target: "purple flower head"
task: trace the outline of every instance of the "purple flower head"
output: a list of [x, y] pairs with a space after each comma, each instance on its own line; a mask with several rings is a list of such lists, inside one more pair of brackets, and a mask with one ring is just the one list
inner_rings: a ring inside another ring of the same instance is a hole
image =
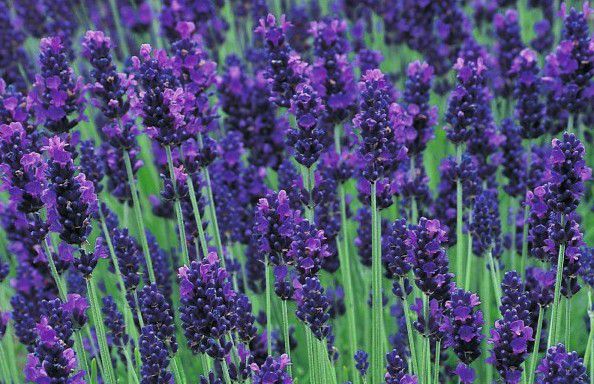
[[33, 107], [38, 123], [42, 124], [54, 134], [69, 132], [83, 117], [83, 112], [85, 105], [82, 93], [83, 86], [81, 78], [76, 78], [67, 58], [67, 53], [60, 37], [48, 37], [42, 39], [40, 43], [40, 62], [41, 72], [37, 77], [28, 101]]
[[357, 350], [354, 355], [354, 358], [356, 362], [356, 367], [362, 377], [366, 377], [367, 371], [369, 367], [368, 357], [369, 357], [368, 353], [362, 350]]
[[104, 323], [107, 329], [111, 344], [119, 348], [126, 346], [128, 344], [129, 338], [125, 328], [125, 323], [123, 315], [119, 310], [115, 302], [111, 296], [102, 297], [103, 306], [102, 311]]
[[520, 133], [523, 139], [534, 139], [539, 137], [546, 132], [543, 124], [544, 112], [544, 103], [540, 100], [541, 84], [540, 71], [538, 65], [537, 54], [533, 51], [529, 49], [524, 49], [515, 57], [509, 73], [516, 77], [516, 85], [514, 91], [514, 97], [517, 101], [515, 109], [515, 115], [518, 120], [521, 127]]
[[511, 119], [504, 119], [501, 124], [501, 132], [505, 138], [501, 146], [503, 154], [502, 171], [503, 175], [507, 178], [508, 182], [503, 189], [511, 196], [517, 197], [523, 195], [526, 190], [526, 175], [528, 168], [526, 165], [526, 158], [522, 144], [521, 130], [515, 125]]
[[383, 62], [384, 58], [381, 52], [376, 50], [366, 49], [361, 49], [357, 54], [356, 62], [362, 74], [366, 73], [369, 70], [379, 69], [381, 63]]
[[259, 366], [255, 363], [251, 363], [250, 367], [252, 371], [252, 382], [255, 384], [292, 384], [293, 380], [286, 370], [286, 369], [291, 363], [288, 355], [284, 354], [276, 358], [269, 355], [263, 364]]
[[461, 289], [456, 289], [452, 291], [450, 299], [445, 304], [446, 312], [452, 327], [454, 351], [460, 360], [466, 364], [470, 364], [480, 356], [481, 351], [480, 346], [483, 338], [482, 329], [484, 323], [482, 311], [476, 308], [480, 305], [480, 300], [477, 294], [465, 291]]
[[40, 38], [47, 34], [47, 16], [43, 8], [43, 3], [36, 0], [22, 0], [14, 2], [14, 8], [17, 16], [21, 22], [25, 20], [28, 21], [22, 25], [26, 31], [36, 38]]
[[589, 381], [583, 361], [576, 352], [568, 352], [563, 344], [558, 344], [549, 348], [545, 356], [536, 369], [536, 384], [543, 384], [564, 383], [585, 384]]
[[[530, 44], [532, 48], [541, 54], [544, 54], [550, 51], [554, 43], [554, 36], [553, 31], [550, 20], [546, 18], [534, 23], [534, 29], [535, 37], [531, 40]], [[551, 4], [552, 9], [552, 2], [550, 0], [542, 2]]]
[[141, 263], [140, 258], [140, 250], [139, 246], [133, 237], [129, 233], [127, 228], [121, 229], [115, 228], [112, 233], [112, 240], [115, 254], [118, 260], [119, 267], [123, 278], [125, 287], [127, 291], [134, 291], [140, 282], [139, 268]]
[[438, 192], [433, 209], [433, 216], [441, 222], [446, 232], [449, 246], [456, 244], [456, 233], [455, 229], [456, 223], [456, 182], [458, 178], [458, 167], [454, 157], [449, 156], [441, 160], [439, 167], [440, 177], [440, 181], [438, 185]]
[[86, 177], [88, 181], [92, 182], [95, 193], [100, 193], [103, 189], [102, 181], [105, 175], [105, 165], [102, 161], [98, 160], [100, 157], [99, 149], [96, 149], [93, 140], [86, 140], [81, 142], [80, 147], [80, 170]]
[[498, 94], [508, 97], [512, 92], [513, 88], [513, 79], [509, 76], [514, 60], [525, 47], [521, 37], [519, 21], [517, 10], [509, 9], [503, 14], [496, 14], [493, 21], [495, 29], [496, 41], [496, 54], [500, 79], [498, 84], [496, 84]]
[[309, 277], [304, 278], [302, 283], [295, 279], [295, 294], [297, 305], [296, 316], [308, 326], [316, 338], [322, 340], [330, 335], [331, 331], [331, 327], [329, 323], [330, 317], [329, 311], [330, 307], [330, 303], [324, 289], [317, 276]]
[[70, 144], [56, 136], [49, 138], [48, 146], [41, 148], [47, 151], [49, 162], [46, 172], [48, 180], [48, 186], [43, 195], [48, 211], [48, 222], [52, 230], [60, 233], [60, 238], [70, 244], [80, 245], [85, 242], [91, 231], [91, 221], [97, 210], [97, 199], [93, 183], [87, 180], [84, 173], [78, 173], [73, 161]]
[[326, 258], [330, 257], [330, 253], [326, 238], [323, 230], [319, 230], [307, 221], [303, 220], [295, 225], [293, 238], [286, 256], [288, 264], [293, 264], [299, 275], [299, 278], [302, 279], [308, 276], [311, 277], [317, 274], [321, 268]]
[[226, 270], [220, 267], [219, 260], [216, 253], [211, 253], [199, 263], [194, 260], [189, 267], [184, 266], [179, 269], [181, 303], [180, 310], [180, 317], [183, 325], [184, 333], [188, 341], [188, 347], [195, 353], [206, 353], [213, 358], [222, 359], [230, 352], [232, 345], [228, 338], [237, 327], [238, 317], [236, 311], [237, 294], [233, 289]]
[[397, 219], [391, 226], [386, 236], [385, 244], [383, 248], [382, 256], [382, 260], [391, 278], [404, 278], [411, 268], [407, 255], [408, 255], [406, 242], [407, 236], [407, 224], [405, 219]]
[[173, 375], [167, 368], [170, 360], [168, 350], [163, 340], [158, 335], [154, 325], [147, 325], [142, 328], [139, 343], [139, 350], [142, 364], [140, 372], [141, 376], [141, 384], [160, 383], [169, 383], [173, 382]]
[[547, 201], [547, 203], [551, 210], [567, 215], [575, 210], [585, 192], [584, 182], [590, 179], [593, 171], [586, 164], [584, 158], [585, 150], [583, 145], [580, 141], [574, 134], [564, 133], [562, 140], [555, 138], [552, 142], [552, 150], [549, 160], [550, 167], [547, 169], [545, 177], [547, 178], [549, 191]]
[[457, 79], [458, 83], [450, 95], [446, 117], [447, 125], [446, 130], [447, 138], [455, 144], [460, 144], [468, 140], [472, 132], [473, 127], [476, 125], [479, 117], [480, 104], [483, 100], [484, 84], [484, 75], [486, 68], [482, 58], [479, 58], [475, 61], [470, 61], [459, 58], [455, 66], [457, 73]]
[[157, 284], [152, 284], [144, 287], [139, 293], [139, 302], [140, 308], [145, 324], [153, 327], [153, 330], [157, 336], [164, 344], [167, 349], [172, 353], [176, 353], [178, 345], [175, 335], [175, 326], [173, 320], [173, 312], [168, 301], [158, 289]]
[[497, 195], [497, 191], [488, 189], [481, 192], [477, 197], [473, 208], [472, 221], [470, 225], [470, 230], [473, 237], [473, 250], [476, 255], [483, 256], [490, 251], [496, 253], [496, 248], [499, 246], [501, 234], [501, 228]]
[[418, 382], [417, 378], [413, 376], [407, 374], [408, 370], [407, 363], [404, 356], [400, 355], [399, 351], [396, 349], [394, 349], [386, 355], [387, 365], [386, 364], [387, 372], [384, 377], [386, 384], [417, 384]]
[[417, 320], [413, 324], [422, 336], [429, 338], [433, 342], [442, 341], [444, 347], [449, 347], [453, 341], [453, 329], [450, 320], [446, 314], [443, 305], [435, 299], [431, 299], [425, 309], [421, 298], [417, 298], [414, 303], [410, 306], [411, 310], [415, 312], [417, 316]]
[[592, 247], [584, 246], [582, 250], [581, 267], [580, 274], [585, 283], [589, 285], [590, 287], [594, 286], [594, 248]]
[[501, 299], [500, 313], [504, 316], [509, 312], [514, 314], [515, 318], [523, 321], [525, 325], [530, 325], [530, 306], [531, 304], [529, 295], [525, 290], [525, 288], [520, 276], [516, 271], [508, 271], [504, 276], [501, 285], [502, 296]]
[[[388, 208], [394, 203], [394, 196], [396, 195], [398, 186], [396, 182], [387, 177], [376, 180], [376, 192], [377, 206], [380, 211]], [[371, 195], [372, 185], [370, 181], [364, 178], [360, 178], [357, 183], [358, 196], [359, 200], [367, 206], [371, 207]]]
[[259, 200], [256, 212], [254, 227], [254, 232], [258, 239], [258, 245], [259, 251], [268, 255], [270, 262], [274, 265], [279, 265], [285, 260], [295, 234], [295, 227], [301, 220], [299, 211], [296, 211], [290, 208], [290, 202], [286, 192], [282, 189], [279, 193], [271, 192], [266, 197]]
[[286, 20], [284, 14], [280, 19], [277, 25], [277, 21], [273, 14], [268, 14], [268, 16], [259, 20], [259, 24], [254, 31], [264, 39], [267, 55], [268, 67], [266, 75], [272, 90], [271, 100], [279, 106], [286, 107], [290, 107], [290, 101], [293, 97], [297, 85], [303, 82], [307, 68], [307, 63], [303, 62], [297, 53], [293, 51], [286, 39], [286, 32], [290, 25]]
[[526, 292], [529, 296], [532, 303], [535, 303], [542, 307], [547, 307], [553, 302], [553, 298], [555, 281], [555, 272], [552, 270], [546, 270], [535, 267], [528, 267], [526, 270]]
[[449, 272], [448, 260], [444, 245], [447, 241], [446, 232], [441, 226], [439, 220], [430, 220], [422, 217], [417, 225], [411, 227], [408, 231], [407, 239], [405, 243], [408, 249], [408, 262], [411, 263], [417, 286], [432, 299], [443, 300], [448, 298], [450, 289], [450, 282], [453, 278], [453, 274]]
[[463, 363], [459, 363], [456, 368], [454, 372], [458, 377], [460, 381], [461, 384], [473, 384], [476, 376], [474, 369], [467, 365]]
[[533, 339], [533, 331], [531, 327], [525, 325], [522, 320], [518, 320], [513, 311], [505, 313], [504, 317], [495, 322], [495, 326], [491, 331], [491, 337], [488, 341], [492, 346], [491, 355], [487, 360], [488, 363], [493, 364], [506, 383], [513, 384], [519, 383], [523, 372], [522, 364], [528, 356], [529, 352], [529, 346]]
[[87, 316], [86, 311], [89, 307], [87, 299], [77, 294], [68, 294], [68, 298], [67, 302], [63, 304], [63, 308], [64, 312], [70, 315], [77, 329], [85, 325], [87, 321]]
[[321, 99], [311, 85], [307, 83], [301, 83], [295, 88], [295, 92], [291, 100], [291, 104], [290, 111], [295, 115], [297, 127], [290, 129], [287, 133], [287, 143], [292, 147], [295, 152], [295, 158], [297, 162], [309, 168], [317, 161], [325, 146], [326, 131], [321, 121], [321, 116], [324, 110]]

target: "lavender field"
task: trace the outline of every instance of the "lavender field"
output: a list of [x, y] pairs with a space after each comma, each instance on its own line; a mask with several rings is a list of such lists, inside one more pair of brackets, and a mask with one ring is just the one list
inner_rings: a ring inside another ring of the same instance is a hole
[[0, 384], [348, 384], [594, 384], [594, 36], [594, 13], [587, 2], [537, 0], [0, 0]]

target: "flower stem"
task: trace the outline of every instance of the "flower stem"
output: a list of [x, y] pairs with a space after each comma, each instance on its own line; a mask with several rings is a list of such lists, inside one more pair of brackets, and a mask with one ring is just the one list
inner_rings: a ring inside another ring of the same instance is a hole
[[383, 336], [383, 313], [381, 291], [382, 282], [381, 269], [381, 250], [380, 246], [381, 232], [379, 214], [377, 206], [377, 198], [376, 194], [377, 188], [377, 183], [375, 180], [371, 185], [372, 241], [372, 331], [372, 357], [371, 365], [372, 369], [371, 376], [373, 383], [380, 383], [382, 379], [382, 365], [384, 355], [382, 338]]
[[134, 384], [140, 384], [137, 373], [134, 367], [133, 360], [131, 356], [127, 346], [124, 348], [122, 348], [124, 355], [126, 360], [128, 373], [131, 375]]
[[[461, 180], [457, 177], [456, 184], [456, 240], [456, 272], [458, 284], [462, 284], [462, 271], [464, 263], [463, 262], [463, 246], [462, 241], [463, 233], [462, 235], [463, 215], [463, 194]], [[456, 154], [457, 164], [460, 165], [462, 157], [462, 146], [458, 144], [456, 147]]]
[[50, 267], [50, 272], [58, 289], [59, 296], [65, 303], [67, 300], [67, 290], [64, 282], [57, 270], [53, 257], [53, 253], [50, 249], [46, 239], [42, 241], [42, 245], [46, 254], [49, 267]]
[[[283, 323], [282, 322], [285, 352], [288, 356], [290, 360], [291, 357], [290, 343], [289, 326], [288, 315], [287, 302], [286, 300], [281, 300], [282, 315], [282, 319]], [[287, 367], [289, 375], [292, 377], [292, 369], [290, 363], [288, 367]]]
[[434, 384], [438, 384], [439, 382], [440, 361], [441, 341], [442, 340], [437, 340], [436, 344], [435, 353], [434, 374], [433, 382]]
[[[466, 260], [466, 269], [464, 279], [464, 289], [468, 291], [470, 287], [471, 276], [471, 272], [473, 257], [472, 249], [473, 237], [469, 232], [468, 236], [468, 240]], [[472, 218], [472, 208], [469, 211], [468, 223], [471, 224]]]
[[528, 383], [531, 384], [534, 382], [534, 376], [537, 362], [538, 358], [540, 343], [542, 329], [544, 314], [544, 308], [539, 306], [539, 311], [536, 332], [534, 345], [531, 358], [531, 361], [528, 373], [529, 375]]
[[403, 296], [403, 306], [407, 331], [407, 335], [409, 343], [409, 347], [411, 355], [412, 369], [412, 373], [417, 375], [419, 374], [418, 363], [418, 359], [414, 337], [411, 319], [411, 314], [410, 307], [408, 301], [408, 297], [405, 292], [405, 286], [402, 278], [401, 277], [399, 282]]
[[[591, 358], [594, 347], [594, 312], [592, 306], [592, 290], [591, 287], [588, 291], [588, 310], [587, 310], [590, 323], [590, 328], [587, 345], [585, 354], [584, 359], [584, 364], [587, 368], [589, 362]], [[594, 372], [594, 371], [591, 371], [591, 377]]]
[[271, 298], [272, 294], [271, 281], [271, 271], [268, 254], [265, 257], [265, 279], [266, 301], [266, 317], [267, 321], [266, 325], [267, 349], [268, 355], [272, 356], [272, 311]]
[[208, 169], [205, 167], [203, 171], [206, 182], [207, 195], [209, 201], [209, 205], [208, 205], [213, 226], [213, 228], [215, 243], [221, 264], [224, 269], [225, 263], [222, 242], [220, 234], [219, 226], [216, 212], [216, 208], [212, 190], [212, 186], [210, 176]]
[[155, 283], [156, 281], [149, 250], [144, 221], [142, 214], [138, 192], [130, 158], [128, 151], [124, 151], [124, 159], [128, 181], [130, 187], [133, 203], [133, 207], [138, 230], [144, 257], [147, 267], [150, 282]]
[[165, 146], [170, 177], [173, 187], [175, 194], [175, 204], [174, 204], [176, 215], [178, 230], [180, 239], [180, 243], [182, 251], [182, 261], [183, 265], [189, 265], [189, 255], [187, 245], [187, 241], [184, 222], [183, 215], [181, 207], [181, 202], [178, 195], [177, 188], [177, 181], [175, 176], [172, 155], [170, 146]]
[[90, 370], [88, 364], [86, 353], [84, 347], [81, 330], [77, 330], [74, 334], [75, 338], [75, 348], [80, 368], [85, 371], [85, 376], [89, 380]]
[[101, 365], [103, 368], [102, 376], [107, 384], [114, 384], [117, 382], [114, 374], [111, 357], [108, 346], [106, 336], [101, 309], [99, 302], [99, 297], [96, 288], [96, 284], [91, 275], [91, 278], [86, 281], [88, 295], [90, 300], [90, 305], [98, 341], [101, 359]]
[[497, 273], [495, 268], [495, 264], [492, 252], [492, 248], [487, 251], [488, 255], [488, 260], [490, 268], [489, 267], [495, 296], [498, 309], [501, 305], [501, 288], [498, 281], [497, 277]]
[[[561, 243], [559, 247], [558, 258], [557, 263], [556, 278], [553, 302], [550, 323], [549, 335], [547, 343], [547, 350], [552, 345], [556, 336], [556, 331], [558, 316], [557, 312], [559, 311], [562, 278], [563, 272], [564, 257], [565, 249], [565, 243]], [[561, 225], [564, 226], [564, 214], [561, 217]]]
[[565, 341], [565, 345], [568, 350], [571, 350], [570, 344], [571, 316], [571, 302], [570, 298], [568, 298], [564, 301], [566, 302], [565, 311], [565, 335], [564, 339]]
[[[197, 227], [199, 236], [200, 246], [202, 248], [203, 256], [207, 258], [208, 252], [208, 247], [204, 230], [203, 226], [203, 222], [198, 205], [196, 198], [195, 190], [192, 178], [189, 175], [186, 180], [189, 191], [190, 198], [192, 206], [193, 212]], [[222, 254], [220, 257], [222, 258]]]

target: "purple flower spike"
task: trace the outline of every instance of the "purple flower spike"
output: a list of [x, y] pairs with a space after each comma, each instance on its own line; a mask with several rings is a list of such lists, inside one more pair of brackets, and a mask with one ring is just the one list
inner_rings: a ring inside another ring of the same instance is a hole
[[419, 224], [411, 227], [408, 231], [407, 239], [405, 243], [408, 249], [408, 262], [411, 263], [415, 278], [416, 285], [427, 295], [440, 301], [448, 298], [450, 290], [450, 283], [454, 275], [449, 272], [449, 268], [447, 255], [444, 246], [447, 242], [446, 232], [441, 226], [439, 220], [430, 220], [423, 217], [420, 220]]
[[322, 340], [330, 336], [331, 332], [331, 327], [329, 323], [330, 316], [329, 312], [330, 306], [329, 300], [317, 276], [303, 278], [303, 283], [295, 281], [296, 288], [295, 295], [297, 302], [297, 307], [296, 316], [308, 326], [316, 338]]
[[542, 384], [566, 383], [579, 384], [587, 384], [589, 380], [583, 361], [576, 352], [568, 352], [563, 344], [557, 344], [556, 346], [552, 346], [547, 352], [546, 356], [542, 359], [536, 370], [536, 384]]
[[456, 368], [454, 372], [459, 378], [461, 384], [473, 384], [476, 376], [474, 369], [467, 365], [463, 363], [459, 363]]
[[67, 53], [60, 37], [48, 37], [42, 39], [40, 43], [40, 59], [41, 73], [37, 77], [28, 101], [33, 107], [38, 122], [42, 124], [53, 133], [58, 134], [69, 132], [83, 117], [83, 112], [85, 105], [82, 93], [83, 87], [82, 78], [76, 78], [67, 58]]
[[418, 384], [418, 379], [414, 376], [409, 375], [406, 373], [408, 370], [407, 363], [404, 356], [401, 356], [397, 349], [394, 349], [386, 355], [387, 365], [387, 372], [384, 377], [386, 384]]
[[139, 343], [139, 349], [142, 363], [141, 372], [141, 384], [162, 383], [168, 383], [173, 382], [173, 375], [167, 368], [170, 360], [169, 353], [163, 340], [160, 339], [153, 325], [147, 325], [142, 328]]
[[292, 384], [293, 380], [286, 371], [287, 366], [291, 364], [289, 357], [285, 354], [275, 358], [271, 356], [267, 357], [264, 363], [259, 366], [255, 363], [251, 363], [250, 367], [252, 371], [252, 382], [255, 384]]
[[514, 92], [514, 96], [517, 101], [515, 113], [521, 127], [520, 133], [523, 138], [528, 139], [534, 139], [539, 137], [545, 133], [545, 129], [543, 124], [544, 112], [544, 103], [540, 100], [541, 84], [540, 71], [538, 65], [537, 54], [533, 51], [529, 49], [523, 49], [515, 58], [509, 72], [516, 77], [516, 86]]
[[509, 182], [504, 187], [505, 191], [511, 196], [518, 197], [522, 196], [526, 190], [526, 180], [528, 168], [526, 164], [526, 158], [522, 144], [521, 130], [515, 125], [511, 119], [504, 119], [501, 123], [501, 132], [505, 138], [502, 144], [503, 159], [502, 166], [503, 168], [502, 172]]
[[483, 338], [482, 331], [482, 327], [484, 324], [483, 315], [481, 310], [476, 309], [480, 304], [480, 300], [477, 294], [465, 291], [461, 289], [456, 289], [451, 294], [451, 298], [445, 304], [446, 311], [453, 329], [453, 343], [454, 351], [460, 360], [467, 364], [471, 364], [474, 360], [480, 356], [481, 351], [480, 346]]
[[86, 298], [81, 296], [77, 294], [68, 294], [67, 298], [67, 302], [63, 304], [63, 308], [64, 312], [70, 315], [73, 320], [75, 325], [77, 329], [79, 329], [86, 324], [87, 320], [86, 310], [89, 308], [89, 305]]
[[324, 231], [318, 229], [307, 221], [304, 220], [295, 225], [294, 234], [289, 250], [286, 255], [288, 263], [293, 265], [297, 271], [300, 279], [307, 277], [313, 277], [319, 272], [325, 260], [331, 256]]
[[230, 352], [232, 344], [229, 338], [231, 334], [237, 327], [238, 317], [236, 311], [237, 294], [232, 288], [227, 271], [219, 266], [219, 260], [216, 253], [211, 253], [199, 263], [194, 260], [189, 267], [185, 266], [179, 269], [181, 303], [180, 312], [180, 317], [183, 325], [184, 333], [188, 341], [188, 347], [195, 353], [206, 353], [214, 359], [223, 359]]
[[513, 9], [509, 9], [503, 14], [499, 14], [495, 15], [493, 22], [497, 39], [496, 48], [495, 46], [499, 74], [499, 78], [496, 86], [498, 94], [507, 97], [513, 92], [513, 79], [509, 76], [514, 60], [525, 47], [521, 37], [520, 30], [519, 20], [517, 11]]
[[158, 289], [156, 284], [152, 284], [144, 287], [139, 293], [139, 303], [141, 312], [144, 320], [144, 324], [153, 326], [153, 330], [159, 339], [164, 343], [165, 347], [173, 353], [176, 353], [178, 347], [175, 335], [175, 326], [173, 320], [173, 312], [168, 301]]
[[476, 199], [473, 210], [472, 221], [470, 228], [473, 238], [473, 251], [478, 256], [484, 256], [487, 252], [492, 251], [495, 255], [500, 242], [501, 228], [497, 195], [497, 190], [484, 190]]
[[361, 350], [359, 350], [354, 354], [354, 358], [356, 362], [356, 367], [362, 377], [366, 376], [369, 365], [368, 359], [369, 355], [365, 351]]
[[522, 321], [527, 325], [531, 325], [531, 319], [529, 310], [531, 305], [529, 296], [525, 289], [524, 285], [519, 274], [515, 271], [507, 271], [503, 279], [501, 285], [502, 294], [500, 312], [504, 317], [507, 312], [512, 313], [514, 317]]

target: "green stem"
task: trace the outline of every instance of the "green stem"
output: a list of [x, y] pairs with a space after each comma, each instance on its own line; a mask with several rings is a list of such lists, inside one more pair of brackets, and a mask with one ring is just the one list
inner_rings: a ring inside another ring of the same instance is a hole
[[377, 188], [377, 182], [373, 181], [371, 185], [372, 243], [372, 352], [372, 360], [371, 364], [372, 370], [371, 375], [373, 383], [380, 383], [382, 379], [383, 354], [383, 344], [382, 340], [383, 334], [382, 326], [383, 322], [383, 313], [381, 291], [382, 282], [381, 269], [381, 251], [380, 247], [381, 229], [379, 226], [379, 214], [377, 206], [377, 198], [376, 194]]
[[90, 371], [84, 346], [82, 336], [82, 330], [78, 330], [74, 332], [75, 340], [75, 348], [79, 365], [81, 369], [85, 371], [85, 376], [88, 380], [90, 377]]
[[175, 194], [175, 204], [174, 204], [176, 215], [178, 230], [180, 239], [180, 243], [182, 251], [182, 263], [185, 265], [190, 265], [187, 244], [187, 240], [185, 230], [185, 226], [183, 220], [183, 215], [181, 207], [181, 203], [177, 191], [177, 181], [175, 176], [172, 155], [170, 146], [165, 146], [170, 177], [173, 187]]
[[226, 384], [232, 384], [232, 382], [229, 373], [229, 369], [227, 363], [225, 359], [222, 359], [221, 361], [224, 380]]
[[122, 54], [125, 61], [129, 56], [129, 50], [126, 38], [127, 38], [123, 30], [120, 16], [119, 11], [116, 5], [115, 0], [109, 0], [110, 9], [114, 19], [114, 23], [116, 24], [116, 30], [118, 37], [118, 41], [122, 50]]
[[436, 344], [435, 355], [434, 370], [433, 374], [434, 374], [433, 382], [434, 384], [438, 384], [439, 382], [440, 361], [441, 341], [442, 340], [437, 340]]
[[488, 255], [488, 259], [490, 267], [491, 268], [489, 268], [493, 286], [495, 296], [498, 309], [501, 305], [501, 288], [498, 281], [496, 274], [495, 264], [492, 252], [492, 248], [487, 251]]
[[401, 291], [403, 294], [403, 304], [407, 334], [411, 356], [412, 368], [412, 373], [417, 375], [419, 374], [418, 363], [418, 357], [417, 355], [411, 318], [412, 320], [412, 315], [410, 309], [408, 301], [408, 297], [405, 293], [405, 288], [404, 283], [401, 277], [399, 283], [400, 283]]
[[140, 384], [136, 370], [134, 367], [133, 360], [131, 357], [130, 352], [128, 349], [128, 346], [123, 347], [122, 349], [126, 360], [128, 373], [131, 375], [134, 384]]
[[265, 257], [265, 279], [266, 301], [266, 316], [267, 322], [266, 326], [267, 340], [267, 347], [268, 355], [272, 355], [272, 308], [271, 299], [272, 295], [271, 280], [271, 269], [268, 256], [267, 254]]
[[[290, 343], [289, 332], [289, 324], [288, 317], [287, 300], [281, 300], [282, 315], [282, 319], [283, 323], [282, 322], [284, 342], [285, 352], [288, 356], [290, 360], [291, 357]], [[290, 364], [287, 368], [290, 376], [292, 377], [292, 369]]]
[[531, 384], [534, 382], [534, 377], [535, 373], [536, 365], [538, 358], [540, 343], [543, 322], [544, 314], [544, 308], [539, 306], [539, 310], [535, 340], [531, 358], [531, 361], [528, 374], [529, 376], [528, 383]]
[[309, 381], [314, 384], [318, 384], [317, 372], [316, 367], [314, 363], [315, 358], [314, 357], [314, 345], [312, 339], [313, 337], [309, 328], [305, 323], [304, 326], [306, 338], [307, 354], [310, 373]]
[[[556, 327], [558, 326], [557, 321], [558, 317], [557, 313], [559, 310], [560, 299], [563, 270], [565, 247], [565, 243], [561, 243], [559, 248], [557, 264], [556, 277], [554, 296], [551, 315], [550, 323], [549, 336], [547, 343], [547, 350], [552, 345], [555, 340], [556, 336]], [[564, 214], [561, 217], [561, 225], [564, 226]]]
[[[463, 246], [462, 241], [463, 233], [462, 235], [463, 217], [463, 194], [461, 181], [457, 177], [456, 184], [456, 234], [457, 238], [456, 247], [456, 272], [458, 284], [462, 284], [462, 271], [464, 263], [463, 262]], [[460, 144], [456, 144], [456, 153], [457, 165], [461, 164], [462, 154], [462, 147]]]
[[116, 384], [117, 382], [114, 373], [111, 357], [108, 346], [106, 336], [101, 309], [99, 302], [99, 297], [96, 288], [96, 284], [92, 277], [86, 281], [87, 285], [87, 290], [90, 301], [90, 305], [98, 341], [101, 359], [101, 366], [103, 367], [102, 376], [107, 384]]
[[176, 382], [176, 383], [185, 384], [186, 382], [186, 378], [184, 373], [182, 364], [179, 361], [179, 353], [175, 355], [174, 355], [171, 360], [171, 368], [175, 378]]
[[564, 336], [565, 344], [567, 350], [571, 350], [570, 341], [571, 319], [571, 301], [568, 297], [565, 301], [566, 305], [565, 306], [565, 338]]
[[130, 186], [133, 203], [133, 207], [138, 230], [144, 257], [148, 272], [150, 282], [155, 283], [156, 281], [149, 250], [145, 227], [137, 187], [130, 158], [128, 151], [124, 151], [124, 160], [127, 174], [128, 182]]
[[53, 253], [50, 249], [46, 239], [42, 241], [42, 245], [46, 254], [49, 267], [50, 267], [50, 272], [58, 289], [59, 296], [65, 303], [67, 300], [67, 290], [64, 282], [57, 270], [53, 257]]
[[208, 256], [208, 247], [204, 230], [203, 226], [203, 222], [198, 205], [197, 201], [193, 181], [189, 175], [186, 180], [188, 188], [194, 216], [196, 224], [198, 231], [200, 244], [205, 258]]
[[221, 266], [225, 267], [223, 248], [222, 243], [216, 211], [216, 208], [212, 190], [212, 186], [210, 177], [208, 169], [205, 166], [204, 171], [204, 176], [206, 180], [206, 185], [209, 202], [209, 208], [214, 229], [213, 231], [217, 250], [220, 256], [219, 257], [221, 261]]
[[[587, 310], [590, 323], [590, 328], [586, 350], [584, 358], [584, 364], [587, 368], [590, 359], [592, 355], [592, 349], [594, 338], [594, 312], [592, 306], [592, 290], [591, 287], [588, 291], [588, 308]], [[593, 372], [591, 372], [591, 376], [592, 374]]]
[[[469, 232], [468, 236], [468, 240], [466, 260], [466, 270], [464, 278], [464, 289], [468, 291], [470, 288], [471, 276], [471, 272], [473, 257], [472, 249], [473, 237]], [[472, 209], [469, 209], [469, 219], [468, 217], [469, 226], [472, 221]]]
[[8, 356], [6, 352], [3, 344], [3, 340], [0, 340], [0, 367], [2, 374], [2, 382], [9, 383], [15, 383], [12, 378], [10, 374], [10, 371], [7, 365], [8, 361]]

